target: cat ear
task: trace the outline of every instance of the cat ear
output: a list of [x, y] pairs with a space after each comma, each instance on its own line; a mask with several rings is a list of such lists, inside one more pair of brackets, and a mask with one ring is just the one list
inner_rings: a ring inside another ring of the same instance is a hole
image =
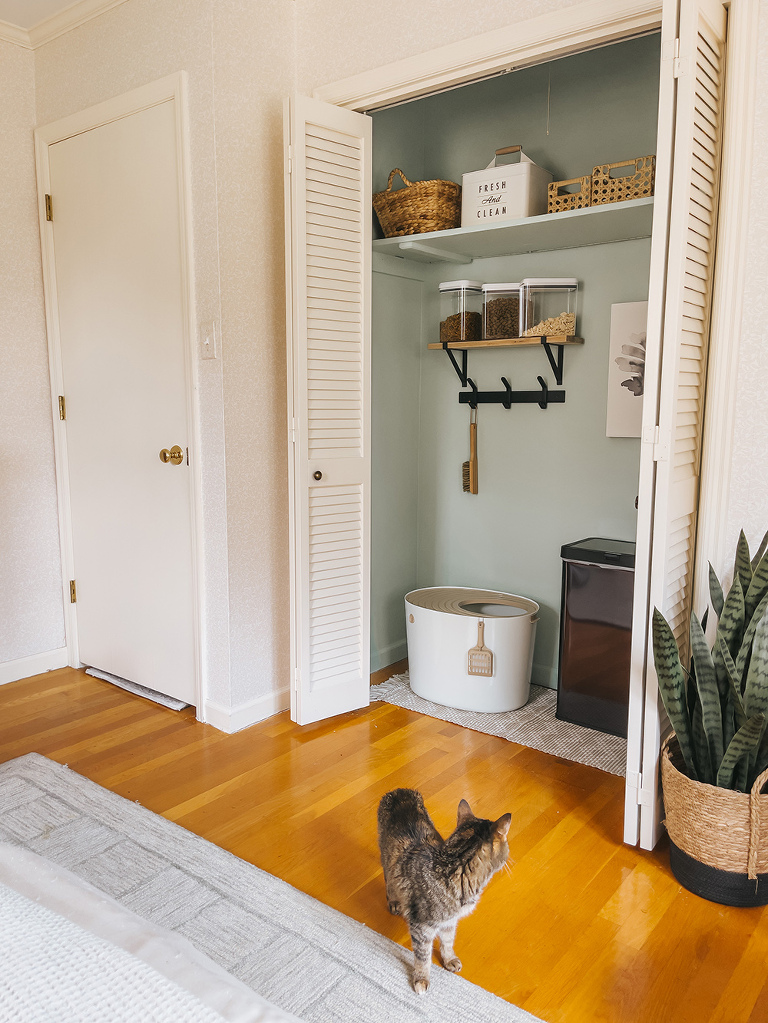
[[506, 838], [511, 824], [511, 813], [506, 813], [495, 822], [495, 829], [498, 836], [502, 838]]
[[474, 817], [474, 815], [468, 803], [464, 798], [459, 803], [457, 815], [457, 826], [467, 819]]

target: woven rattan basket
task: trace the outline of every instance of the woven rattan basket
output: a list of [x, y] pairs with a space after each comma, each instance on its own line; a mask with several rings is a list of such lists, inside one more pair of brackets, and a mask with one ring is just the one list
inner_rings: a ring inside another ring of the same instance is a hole
[[[681, 877], [672, 856], [673, 872], [683, 884], [707, 898], [736, 905], [762, 905], [768, 903], [768, 795], [760, 793], [768, 778], [768, 771], [763, 772], [756, 780], [748, 794], [691, 780], [684, 772], [685, 766], [675, 735], [666, 739], [661, 752], [661, 769], [666, 818], [665, 824], [673, 847], [685, 854], [683, 868], [687, 876]], [[693, 861], [705, 868], [695, 880], [696, 888], [688, 884]], [[724, 893], [732, 895], [734, 890], [747, 892], [749, 899], [718, 897]], [[703, 883], [714, 886], [712, 891], [696, 890]]]
[[[596, 205], [624, 201], [652, 196], [654, 192], [655, 168], [655, 155], [630, 160], [600, 165], [593, 168], [591, 186], [591, 205]], [[613, 171], [634, 167], [634, 173], [616, 177], [612, 175]]]
[[[372, 195], [373, 206], [386, 238], [452, 229], [461, 225], [461, 186], [451, 181], [435, 179], [410, 182], [400, 169], [396, 167], [390, 173], [386, 190]], [[395, 175], [399, 175], [407, 187], [392, 192], [392, 185]]]
[[[551, 182], [548, 186], [548, 214], [589, 207], [591, 203], [591, 176], [586, 176]], [[574, 191], [566, 191], [572, 185], [579, 185], [578, 189]]]

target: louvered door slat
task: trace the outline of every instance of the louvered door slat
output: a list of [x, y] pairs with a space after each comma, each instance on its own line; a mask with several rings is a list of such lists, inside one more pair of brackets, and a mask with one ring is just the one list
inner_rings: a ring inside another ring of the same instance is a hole
[[290, 257], [292, 282], [291, 325], [291, 415], [295, 428], [292, 490], [294, 509], [292, 564], [294, 608], [292, 648], [295, 683], [291, 713], [302, 724], [367, 704], [369, 697], [369, 504], [370, 438], [369, 414], [370, 378], [370, 118], [315, 101], [297, 97], [290, 104], [292, 160]]

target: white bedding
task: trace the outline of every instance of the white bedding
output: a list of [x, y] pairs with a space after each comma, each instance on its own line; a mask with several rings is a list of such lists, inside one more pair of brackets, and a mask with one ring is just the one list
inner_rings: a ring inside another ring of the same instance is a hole
[[30, 852], [5, 843], [0, 845], [0, 1023], [187, 1023], [297, 1023], [296, 1018], [267, 1002], [192, 946], [185, 938], [148, 922], [66, 870]]

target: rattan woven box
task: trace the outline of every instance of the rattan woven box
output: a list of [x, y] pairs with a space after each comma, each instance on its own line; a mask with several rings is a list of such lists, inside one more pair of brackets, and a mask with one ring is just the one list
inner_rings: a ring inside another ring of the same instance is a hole
[[[591, 206], [649, 197], [654, 194], [655, 169], [655, 155], [595, 166], [592, 173], [591, 186]], [[615, 177], [614, 171], [633, 168], [634, 172]]]
[[[548, 213], [556, 213], [576, 209], [585, 208], [591, 206], [591, 177], [588, 175], [571, 179], [551, 182], [548, 186]], [[574, 190], [570, 187], [578, 184], [578, 189]]]

